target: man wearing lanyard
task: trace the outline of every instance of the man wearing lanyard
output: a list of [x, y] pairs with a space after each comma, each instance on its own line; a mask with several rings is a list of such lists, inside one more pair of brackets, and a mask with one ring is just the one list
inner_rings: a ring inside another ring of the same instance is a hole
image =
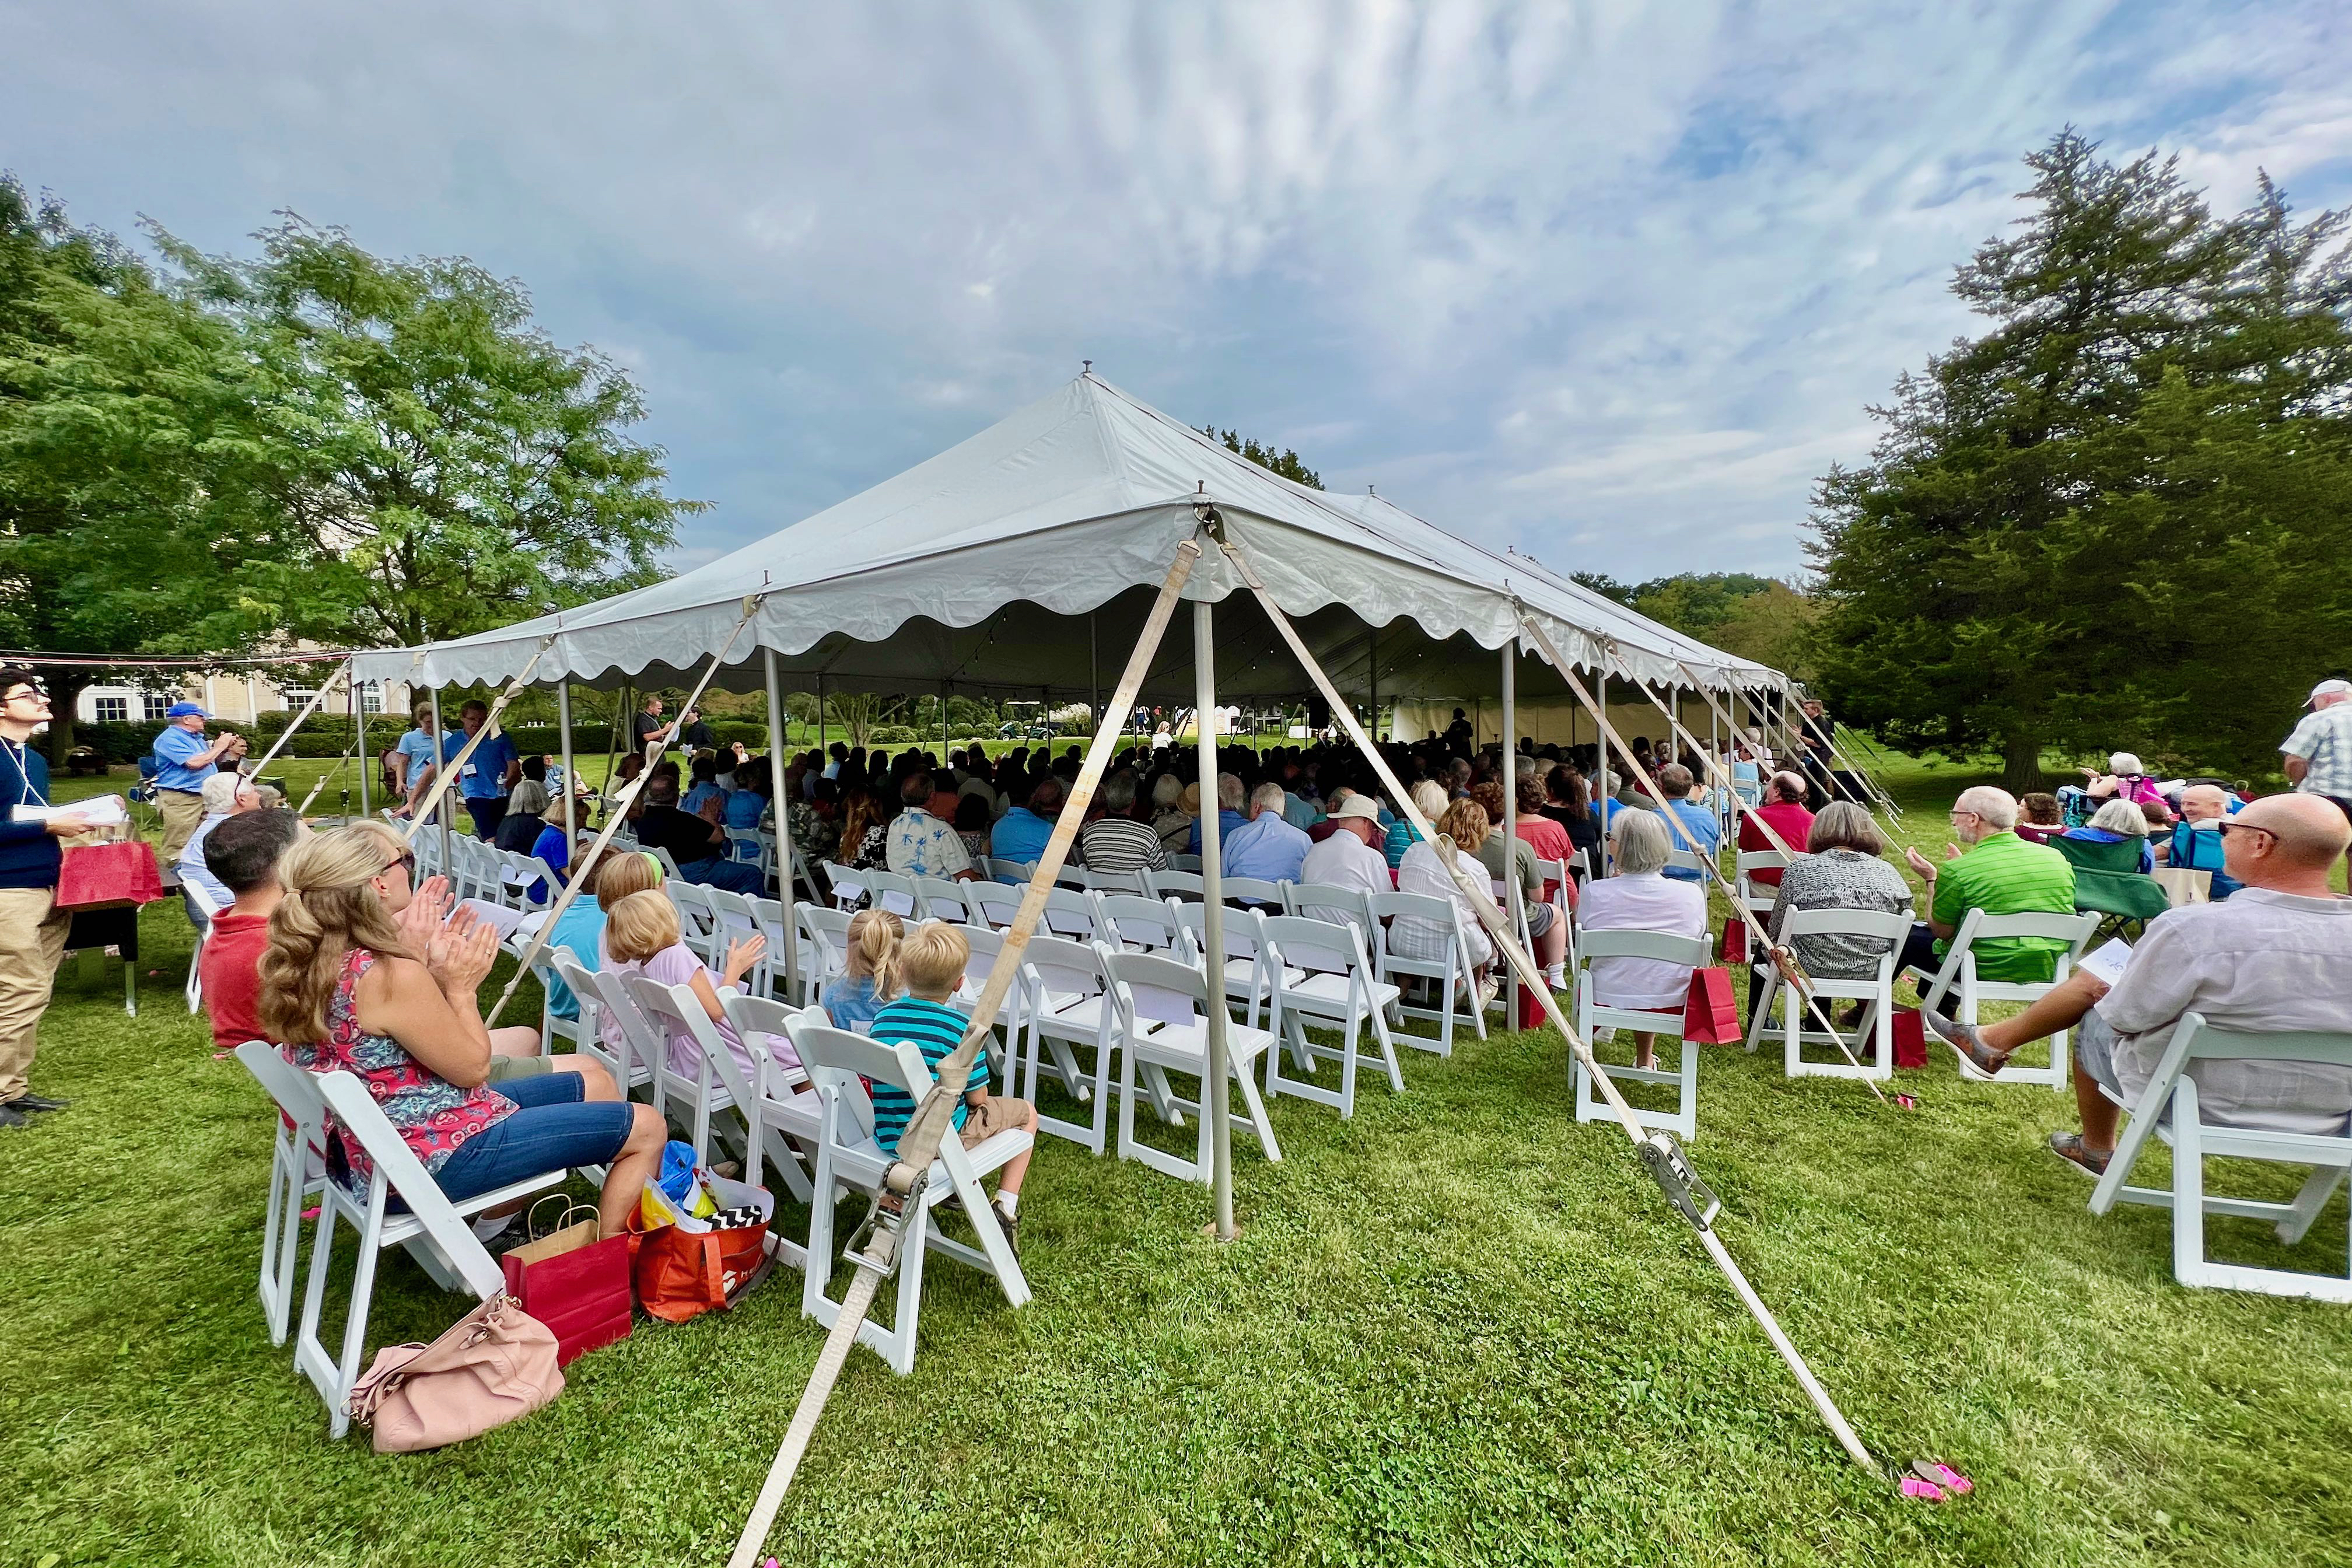
[[[520, 758], [510, 740], [500, 731], [483, 738], [462, 765], [458, 787], [478, 838], [488, 842], [493, 838], [505, 814], [510, 791], [522, 773]], [[460, 712], [465, 744], [483, 729], [489, 718], [487, 703], [469, 700]]]
[[439, 764], [454, 757], [463, 744], [461, 737], [437, 733], [430, 702], [419, 702], [413, 712], [416, 727], [403, 736], [396, 750], [404, 762], [403, 778], [405, 798], [396, 814], [412, 816], [422, 803]]
[[32, 1094], [27, 1078], [37, 1048], [38, 1025], [49, 1001], [54, 973], [63, 954], [71, 916], [53, 904], [62, 857], [58, 839], [87, 830], [90, 824], [79, 815], [59, 814], [43, 821], [22, 820], [20, 808], [47, 806], [48, 776], [46, 760], [29, 750], [27, 741], [52, 718], [48, 701], [32, 671], [0, 668], [0, 1128], [23, 1127], [28, 1115], [63, 1109], [66, 1102]]
[[213, 775], [221, 762], [233, 765], [246, 754], [247, 742], [235, 733], [225, 731], [207, 744], [205, 734], [207, 713], [198, 703], [183, 700], [167, 709], [167, 722], [152, 748], [162, 765], [155, 778], [156, 797], [165, 829], [160, 855], [164, 863], [174, 862], [205, 814], [200, 792], [205, 780]]

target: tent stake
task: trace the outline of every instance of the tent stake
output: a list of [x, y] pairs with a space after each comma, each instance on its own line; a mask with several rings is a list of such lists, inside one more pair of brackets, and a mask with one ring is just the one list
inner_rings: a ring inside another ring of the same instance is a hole
[[[865, 1251], [852, 1256], [857, 1268], [728, 1565], [731, 1568], [752, 1567], [883, 1279], [896, 1268], [903, 1224], [910, 1214], [921, 1224], [920, 1189], [950, 1123], [963, 1084], [1020, 970], [1023, 956], [1118, 739], [1118, 730], [1098, 722], [1091, 744], [977, 1001], [964, 1039], [937, 1070], [936, 1079], [899, 1137], [898, 1160], [887, 1171]], [[1123, 674], [1114, 701], [1122, 708], [1134, 702], [1202, 547], [1189, 538], [1181, 544]], [[830, 1260], [810, 1259], [809, 1268], [830, 1268]]]
[[[1485, 886], [1463, 868], [1461, 853], [1423, 819], [1381, 754], [1344, 707], [1335, 709], [1344, 714], [1350, 737], [1423, 837], [1440, 848], [1438, 857], [1488, 931], [1496, 949], [1537, 994], [1548, 1017], [1591, 1074], [1632, 1142], [1656, 1174], [1662, 1163], [1684, 1160], [1670, 1134], [1647, 1135], [1619, 1089], [1561, 1012], [1531, 957], [1522, 947]], [[1850, 1458], [1874, 1476], [1882, 1474], [1874, 1461], [1716, 1234], [1707, 1210], [1684, 1206], [1684, 1216], [1698, 1231], [1707, 1254], [1724, 1274]], [[1228, 539], [1218, 542], [1292, 652], [1329, 700], [1337, 698], [1327, 676], [1242, 553]]]

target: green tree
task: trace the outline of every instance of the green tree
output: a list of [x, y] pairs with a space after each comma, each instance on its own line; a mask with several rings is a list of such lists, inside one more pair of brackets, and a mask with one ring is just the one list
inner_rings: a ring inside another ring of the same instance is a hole
[[253, 260], [205, 256], [158, 229], [154, 239], [180, 273], [181, 293], [232, 321], [269, 393], [257, 406], [254, 439], [267, 456], [268, 494], [302, 543], [253, 580], [271, 616], [290, 632], [332, 641], [411, 644], [470, 634], [656, 579], [656, 552], [674, 542], [677, 520], [702, 508], [666, 494], [663, 452], [625, 434], [646, 412], [640, 392], [616, 365], [591, 349], [562, 349], [533, 324], [528, 292], [463, 258], [384, 259], [367, 253], [341, 232], [292, 218], [260, 235], [261, 255]]
[[[230, 327], [161, 287], [148, 266], [109, 234], [75, 226], [54, 198], [35, 205], [15, 179], [0, 175], [0, 644], [20, 648], [96, 655], [164, 652], [200, 656], [244, 650], [270, 629], [271, 616], [245, 591], [256, 568], [286, 547], [288, 528], [257, 483], [268, 468], [247, 420], [257, 393], [256, 372]], [[110, 673], [85, 666], [44, 667], [53, 699], [52, 755], [60, 758], [74, 742], [73, 707], [80, 689]]]
[[1220, 441], [1227, 449], [1286, 479], [1311, 489], [1321, 489], [1325, 488], [1318, 475], [1306, 467], [1294, 450], [1286, 448], [1277, 453], [1270, 445], [1262, 445], [1254, 438], [1244, 439], [1231, 428], [1219, 433], [1213, 426], [1202, 427], [1202, 433]]
[[2070, 130], [2031, 158], [2030, 215], [1958, 270], [1954, 289], [1991, 324], [1898, 383], [1870, 463], [1834, 469], [1818, 485], [1811, 544], [1824, 608], [1813, 644], [1827, 694], [1847, 718], [1911, 747], [1957, 753], [1999, 749], [2012, 789], [2037, 787], [2044, 746], [2102, 751], [2116, 745], [2202, 767], [2262, 767], [2313, 674], [2340, 668], [2352, 644], [2352, 595], [2339, 563], [2352, 541], [2346, 395], [2352, 387], [2341, 218], [2327, 213], [2298, 226], [2267, 181], [2253, 210], [2221, 220], [2154, 153], [2118, 166]]

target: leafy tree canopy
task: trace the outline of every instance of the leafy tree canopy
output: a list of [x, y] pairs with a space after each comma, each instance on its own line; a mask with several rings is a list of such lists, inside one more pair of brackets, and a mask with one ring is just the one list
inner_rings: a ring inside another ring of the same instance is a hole
[[2352, 284], [2338, 213], [2297, 223], [2266, 178], [2252, 208], [2223, 219], [2155, 153], [2118, 165], [2071, 130], [2030, 157], [2029, 214], [1958, 269], [1953, 289], [1986, 320], [1986, 330], [1898, 381], [1870, 462], [1834, 469], [1818, 484], [1811, 544], [1824, 606], [1816, 648], [1828, 694], [1847, 718], [1911, 747], [1961, 753], [1999, 747], [2013, 787], [2034, 787], [2044, 745], [2094, 752], [2126, 746], [2173, 766], [2274, 772], [2275, 749], [2310, 682], [2352, 663], [2352, 579], [2341, 568], [2352, 543]]
[[1202, 433], [1220, 441], [1226, 448], [1285, 478], [1309, 488], [1318, 489], [1325, 488], [1318, 475], [1305, 466], [1295, 451], [1286, 448], [1278, 453], [1269, 445], [1262, 445], [1253, 438], [1244, 439], [1231, 428], [1219, 433], [1213, 426], [1202, 426]]

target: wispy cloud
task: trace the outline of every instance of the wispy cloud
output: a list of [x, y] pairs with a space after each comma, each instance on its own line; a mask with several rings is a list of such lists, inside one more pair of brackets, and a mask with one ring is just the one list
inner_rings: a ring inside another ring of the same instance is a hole
[[612, 349], [646, 383], [683, 490], [721, 502], [694, 523], [683, 562], [791, 521], [933, 452], [1075, 372], [1081, 358], [1170, 412], [1292, 445], [1335, 486], [1368, 483], [1464, 532], [1631, 577], [1708, 562], [1791, 570], [1811, 477], [1869, 447], [1862, 406], [1967, 325], [1945, 288], [1954, 263], [2013, 216], [2019, 155], [2071, 121], [2121, 152], [2160, 142], [2232, 205], [2264, 165], [2307, 207], [2352, 195], [2352, 36], [2336, 5], [2049, 0], [1949, 8], [1827, 0], [1803, 5], [1445, 3], [772, 8], [742, 0], [681, 10], [604, 4], [320, 9], [250, 0], [186, 9], [0, 0], [0, 145], [20, 175], [58, 189], [84, 217], [126, 226], [142, 211], [205, 246], [226, 247], [288, 205], [388, 252], [462, 252], [529, 281], [551, 331]]

